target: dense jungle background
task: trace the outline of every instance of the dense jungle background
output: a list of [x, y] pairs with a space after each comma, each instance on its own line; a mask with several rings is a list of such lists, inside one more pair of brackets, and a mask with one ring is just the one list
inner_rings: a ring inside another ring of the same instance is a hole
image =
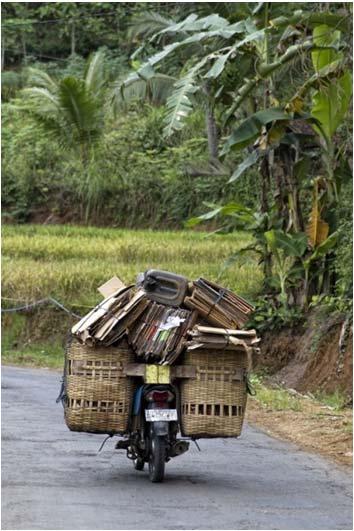
[[[138, 270], [155, 265], [192, 276], [205, 275], [217, 279], [255, 303], [257, 309], [252, 324], [264, 335], [263, 372], [280, 374], [278, 382], [299, 389], [344, 394], [346, 404], [351, 390], [352, 252], [352, 3], [226, 3], [109, 2], [81, 3], [2, 3], [2, 135], [3, 303], [5, 307], [51, 295], [62, 298], [75, 312], [95, 302], [94, 288], [113, 274], [122, 274], [126, 281], [133, 281]], [[30, 319], [8, 313], [4, 320], [8, 327], [5, 352], [12, 363], [24, 341], [33, 354], [33, 340], [47, 336], [43, 330], [62, 331], [61, 319], [49, 312], [47, 320], [35, 312]]]

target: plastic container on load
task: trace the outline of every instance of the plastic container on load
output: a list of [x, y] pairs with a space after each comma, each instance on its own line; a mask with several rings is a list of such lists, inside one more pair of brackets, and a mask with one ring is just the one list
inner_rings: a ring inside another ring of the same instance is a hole
[[188, 281], [185, 277], [161, 270], [154, 270], [152, 269], [145, 272], [142, 278], [142, 285], [148, 298], [159, 303], [175, 307], [179, 306], [183, 303], [188, 287]]

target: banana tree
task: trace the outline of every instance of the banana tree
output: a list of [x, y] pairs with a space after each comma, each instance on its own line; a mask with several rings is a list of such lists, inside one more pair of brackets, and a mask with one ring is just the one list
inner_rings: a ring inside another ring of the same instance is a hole
[[[279, 301], [286, 309], [288, 306], [288, 300], [291, 284], [287, 285], [290, 280], [299, 290], [299, 284], [303, 283], [302, 289], [300, 289], [300, 302], [303, 309], [306, 309], [309, 301], [310, 291], [309, 293], [311, 275], [317, 279], [319, 278], [320, 261], [325, 259], [327, 254], [335, 247], [337, 240], [337, 233], [332, 234], [326, 238], [313, 250], [309, 249], [307, 234], [303, 232], [292, 234], [287, 233], [281, 230], [273, 230], [264, 233], [267, 243], [272, 252], [274, 263], [275, 275], [278, 280], [279, 290]], [[321, 290], [321, 286], [317, 281], [317, 290], [310, 295], [318, 295]], [[311, 271], [314, 267], [315, 271]]]
[[[124, 101], [135, 99], [147, 99], [151, 102], [159, 104], [166, 104], [167, 110], [164, 133], [166, 137], [181, 129], [184, 124], [184, 119], [196, 104], [201, 104], [205, 111], [206, 129], [208, 140], [209, 153], [211, 161], [218, 159], [218, 129], [215, 116], [215, 107], [216, 103], [215, 90], [211, 80], [198, 75], [204, 65], [213, 60], [208, 56], [208, 52], [214, 48], [201, 37], [191, 34], [200, 29], [215, 29], [229, 23], [217, 15], [199, 18], [194, 14], [187, 17], [184, 21], [178, 22], [155, 13], [141, 13], [132, 23], [130, 33], [133, 38], [142, 37], [151, 37], [133, 55], [133, 64], [137, 64], [136, 58], [146, 47], [150, 43], [155, 45], [160, 42], [165, 45], [164, 49], [153, 56], [137, 70], [128, 76], [126, 80], [117, 82], [113, 92], [112, 102], [116, 109]], [[156, 64], [172, 53], [176, 56], [178, 52], [189, 67], [183, 76], [177, 78], [154, 70]]]
[[151, 104], [158, 105], [166, 104], [167, 99], [172, 94], [174, 83], [178, 80], [174, 77], [156, 72], [151, 68], [148, 68], [143, 71], [133, 71], [124, 81], [118, 80], [114, 83], [111, 98], [111, 102], [115, 113], [117, 114], [122, 105], [136, 101], [146, 101]]
[[[310, 221], [307, 227], [310, 245], [314, 248], [325, 240], [328, 234], [328, 225], [321, 216], [327, 206], [335, 200], [338, 194], [338, 183], [335, 179], [336, 158], [333, 140], [334, 133], [343, 120], [348, 108], [351, 95], [351, 77], [343, 51], [338, 51], [341, 44], [339, 30], [333, 31], [327, 24], [314, 27], [312, 41], [306, 45], [307, 50], [311, 50], [312, 61], [315, 72], [296, 92], [284, 109], [270, 109], [259, 112], [250, 117], [233, 131], [223, 149], [224, 155], [231, 149], [239, 149], [257, 140], [250, 154], [236, 170], [231, 178], [231, 182], [239, 178], [245, 170], [267, 155], [270, 148], [276, 147], [281, 159], [285, 154], [288, 158], [289, 151], [281, 146], [288, 143], [296, 154], [298, 150], [294, 142], [296, 135], [285, 131], [297, 119], [305, 120], [312, 125], [312, 133], [317, 132], [317, 143], [321, 150], [324, 174], [314, 179], [314, 198]], [[288, 230], [292, 228], [296, 232], [304, 230], [302, 215], [299, 202], [298, 186], [294, 170], [298, 161], [296, 157], [287, 166], [287, 172], [283, 172], [283, 181], [289, 191], [288, 198], [288, 211], [289, 223]], [[309, 115], [304, 114], [305, 97], [312, 90], [312, 104]], [[280, 188], [277, 178], [282, 165], [278, 162], [274, 170], [274, 182], [276, 190]], [[277, 61], [267, 67], [260, 67], [262, 73], [274, 71]], [[289, 48], [286, 53], [278, 61], [278, 65], [293, 53]], [[319, 181], [324, 184], [325, 193], [318, 194]], [[241, 96], [235, 101], [239, 105]], [[283, 212], [281, 203], [279, 213]], [[288, 175], [289, 179], [284, 179]]]
[[254, 210], [239, 203], [231, 202], [222, 206], [209, 203], [205, 205], [213, 209], [204, 214], [190, 219], [186, 223], [186, 227], [191, 228], [203, 222], [206, 222], [215, 218], [223, 220], [221, 227], [217, 231], [218, 233], [237, 229], [248, 231], [252, 236], [252, 244], [240, 249], [230, 256], [225, 262], [224, 267], [229, 267], [234, 263], [239, 261], [242, 255], [250, 253], [258, 256], [258, 263], [263, 266], [264, 278], [264, 286], [267, 290], [269, 286], [269, 281], [272, 277], [272, 263], [266, 259], [269, 255], [269, 248], [264, 234], [269, 230], [271, 226], [279, 226], [280, 220], [274, 219], [271, 213], [264, 213]]
[[[327, 253], [333, 249], [337, 243], [338, 233], [334, 232], [320, 243], [314, 250], [311, 250], [303, 256], [301, 258], [302, 265], [304, 270], [304, 285], [302, 295], [302, 304], [303, 308], [307, 307], [309, 301], [310, 277], [312, 267], [316, 268], [312, 275], [316, 281], [321, 275], [322, 277], [327, 273], [325, 265], [321, 269], [320, 266], [319, 261], [325, 261]], [[323, 292], [321, 284], [319, 285], [315, 294], [318, 295]]]
[[278, 282], [279, 288], [279, 301], [284, 308], [288, 308], [288, 301], [287, 282], [296, 258], [299, 258], [303, 256], [307, 247], [307, 239], [306, 234], [302, 233], [292, 234], [285, 233], [284, 231], [273, 229], [264, 233], [265, 239], [274, 259], [275, 276]]
[[[218, 141], [214, 110], [225, 89], [222, 79], [223, 72], [231, 64], [237, 64], [239, 70], [244, 62], [248, 67], [248, 73], [240, 78], [234, 94], [234, 102], [226, 116], [226, 122], [234, 118], [235, 113], [250, 93], [268, 81], [274, 73], [280, 70], [301, 53], [317, 49], [318, 45], [311, 39], [302, 38], [285, 53], [271, 60], [270, 48], [277, 50], [276, 44], [281, 40], [285, 26], [292, 24], [305, 28], [306, 24], [313, 25], [315, 20], [322, 20], [320, 16], [314, 17], [311, 12], [296, 11], [291, 17], [280, 17], [270, 20], [270, 7], [275, 8], [272, 4], [264, 3], [266, 15], [261, 17], [259, 13], [263, 8], [263, 2], [255, 7], [254, 14], [232, 23], [217, 14], [200, 17], [192, 13], [182, 21], [170, 24], [168, 20], [153, 17], [152, 27], [159, 29], [154, 33], [144, 27], [140, 20], [137, 26], [139, 31], [151, 36], [146, 44], [155, 46], [163, 43], [164, 47], [149, 57], [137, 72], [143, 76], [147, 68], [160, 68], [162, 63], [171, 57], [177, 57], [183, 64], [179, 78], [175, 83], [173, 91], [166, 102], [168, 110], [165, 121], [165, 135], [169, 136], [183, 127], [186, 119], [198, 100], [197, 96], [204, 95], [206, 103], [206, 115], [209, 150], [212, 159], [218, 154]], [[336, 17], [323, 14], [323, 19], [332, 26], [346, 23]], [[244, 83], [244, 76], [249, 80]], [[149, 28], [148, 21], [145, 27]]]
[[352, 77], [350, 69], [346, 64], [343, 52], [337, 50], [340, 43], [341, 34], [339, 30], [332, 31], [329, 26], [323, 24], [315, 27], [313, 34], [314, 42], [320, 46], [333, 46], [337, 49], [319, 50], [312, 52], [312, 61], [314, 69], [317, 74], [325, 69], [329, 70], [341, 67], [337, 75], [330, 82], [322, 84], [312, 95], [312, 103], [311, 114], [317, 121], [316, 129], [319, 136], [322, 148], [322, 158], [327, 184], [327, 194], [329, 204], [338, 199], [338, 183], [335, 178], [335, 169], [338, 163], [335, 150], [336, 146], [334, 136], [338, 128], [342, 124], [348, 110], [352, 94]]
[[[143, 77], [146, 71], [161, 67], [162, 62], [172, 56], [181, 59], [186, 65], [181, 70], [179, 78], [174, 85], [174, 89], [167, 101], [167, 112], [165, 122], [165, 133], [167, 137], [184, 127], [185, 119], [192, 110], [198, 101], [198, 97], [203, 96], [206, 113], [206, 120], [209, 150], [212, 159], [218, 155], [218, 138], [215, 117], [215, 108], [225, 89], [221, 77], [225, 69], [236, 60], [240, 70], [245, 70], [242, 66], [252, 64], [253, 69], [255, 60], [250, 61], [251, 51], [264, 37], [265, 33], [273, 28], [257, 28], [251, 17], [232, 23], [217, 14], [199, 18], [196, 14], [192, 14], [180, 22], [168, 25], [151, 36], [149, 43], [156, 45], [159, 41], [166, 43], [166, 37], [170, 42], [162, 50], [155, 53], [142, 65], [136, 74]], [[154, 21], [153, 25], [161, 25], [161, 20]], [[261, 45], [258, 52], [262, 53]], [[244, 80], [241, 75], [239, 81]]]

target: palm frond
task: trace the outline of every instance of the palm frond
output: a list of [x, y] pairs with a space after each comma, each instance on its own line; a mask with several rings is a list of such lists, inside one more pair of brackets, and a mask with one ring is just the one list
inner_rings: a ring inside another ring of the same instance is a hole
[[59, 86], [59, 98], [61, 110], [64, 115], [65, 122], [73, 131], [74, 137], [81, 143], [94, 141], [98, 135], [102, 124], [102, 116], [101, 109], [94, 97], [87, 90], [84, 82], [73, 77], [67, 77], [60, 81]]
[[91, 56], [89, 61], [87, 67], [85, 74], [85, 82], [86, 90], [90, 92], [96, 96], [98, 96], [101, 92], [106, 83], [105, 68], [105, 59], [103, 51], [98, 51]]
[[139, 37], [147, 38], [160, 31], [176, 23], [174, 20], [168, 17], [165, 17], [156, 12], [147, 11], [140, 14], [134, 18], [130, 25], [128, 36], [133, 39]]
[[126, 102], [139, 101], [148, 101], [153, 104], [158, 105], [164, 104], [171, 93], [177, 78], [159, 73], [155, 73], [147, 78], [144, 78], [133, 71], [124, 82], [118, 82], [114, 87], [112, 95], [112, 102], [115, 112], [117, 111], [118, 107]]
[[24, 97], [19, 104], [19, 108], [26, 110], [32, 109], [41, 114], [51, 113], [55, 113], [59, 111], [59, 102], [57, 94], [45, 88], [39, 86], [35, 87], [26, 88], [21, 91], [22, 96]]
[[230, 23], [225, 19], [217, 14], [212, 14], [205, 17], [200, 18], [195, 14], [190, 14], [188, 17], [180, 22], [172, 24], [168, 27], [162, 29], [157, 35], [161, 35], [167, 33], [174, 34], [182, 32], [184, 33], [202, 31], [219, 31], [224, 29], [230, 26]]
[[45, 72], [39, 69], [29, 67], [26, 71], [27, 73], [27, 85], [32, 86], [38, 87], [42, 87], [52, 92], [55, 92], [57, 88], [57, 84], [55, 80], [51, 76]]
[[185, 119], [192, 110], [193, 108], [191, 97], [199, 88], [195, 81], [200, 70], [210, 58], [205, 57], [192, 68], [188, 72], [186, 75], [175, 83], [173, 92], [169, 97], [167, 101], [167, 113], [165, 119], [164, 135], [168, 137], [174, 132], [179, 130], [183, 127]]
[[47, 136], [53, 139], [57, 140], [59, 148], [71, 144], [69, 128], [65, 127], [63, 123], [63, 115], [61, 111], [59, 98], [57, 93], [55, 94], [47, 89], [40, 87], [25, 88], [21, 92], [21, 97], [13, 107], [26, 113], [34, 119], [36, 123], [45, 134]]

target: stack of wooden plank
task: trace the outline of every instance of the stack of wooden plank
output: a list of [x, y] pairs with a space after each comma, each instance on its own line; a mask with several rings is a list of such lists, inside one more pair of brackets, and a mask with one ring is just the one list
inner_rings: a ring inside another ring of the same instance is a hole
[[190, 309], [195, 310], [209, 322], [218, 326], [232, 329], [241, 328], [245, 325], [254, 309], [247, 301], [229, 290], [222, 287], [213, 282], [200, 278], [193, 283], [193, 287], [191, 295], [184, 300], [185, 305]]
[[186, 309], [174, 308], [152, 302], [138, 321], [132, 327], [129, 331], [128, 340], [133, 348], [137, 356], [144, 358], [145, 361], [150, 361], [162, 364], [172, 364], [178, 357], [184, 348], [186, 340], [186, 332], [195, 322], [196, 315]]
[[98, 305], [75, 325], [72, 329], [72, 333], [84, 343], [90, 345], [97, 343], [107, 346], [111, 345], [124, 336], [131, 325], [138, 319], [149, 303], [143, 290], [135, 291], [133, 286], [121, 288], [108, 297]]

